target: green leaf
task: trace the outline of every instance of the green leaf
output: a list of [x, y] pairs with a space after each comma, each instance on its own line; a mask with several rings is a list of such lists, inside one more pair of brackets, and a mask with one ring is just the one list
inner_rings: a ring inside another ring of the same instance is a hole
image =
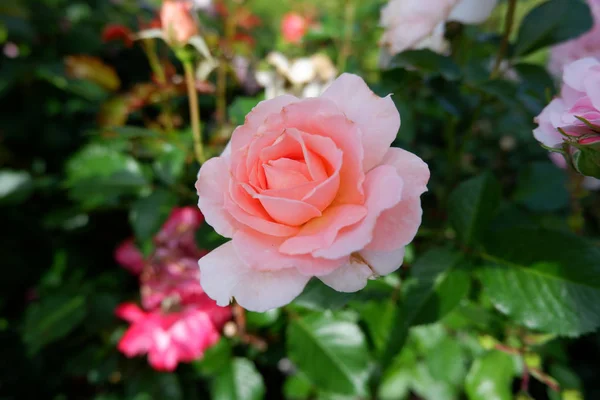
[[128, 155], [110, 147], [97, 144], [92, 144], [85, 147], [77, 153], [68, 161], [66, 169], [67, 177], [65, 184], [70, 190], [70, 196], [75, 200], [80, 201], [85, 208], [93, 208], [101, 206], [112, 206], [116, 205], [120, 196], [137, 194], [147, 187], [148, 183], [140, 165], [135, 159]]
[[569, 194], [567, 190], [567, 178], [566, 173], [549, 162], [537, 162], [530, 164], [521, 170], [519, 174], [515, 195], [515, 200], [534, 211], [546, 212], [559, 210], [567, 206], [569, 202]]
[[514, 363], [510, 355], [497, 351], [493, 351], [476, 360], [471, 367], [466, 379], [466, 390], [469, 400], [510, 400], [513, 398], [511, 385], [515, 372]]
[[214, 345], [208, 348], [201, 359], [197, 360], [192, 363], [194, 367], [200, 374], [207, 375], [214, 375], [230, 365], [232, 358], [232, 350], [230, 342], [222, 336], [219, 341]]
[[382, 363], [386, 368], [393, 358], [401, 349], [407, 337], [408, 331], [411, 326], [433, 323], [452, 311], [467, 294], [470, 286], [469, 272], [462, 268], [465, 262], [461, 254], [453, 251], [441, 249], [434, 249], [423, 255], [411, 268], [412, 273], [411, 281], [404, 283], [406, 287], [403, 302], [398, 308], [394, 318]]
[[141, 242], [149, 241], [159, 230], [168, 217], [173, 208], [177, 203], [177, 197], [172, 193], [165, 190], [159, 189], [150, 194], [149, 196], [142, 198], [135, 202], [130, 212], [130, 219], [136, 238]]
[[265, 388], [262, 376], [257, 370], [253, 362], [244, 358], [233, 358], [227, 366], [213, 381], [211, 387], [212, 400], [263, 400], [265, 393]]
[[450, 222], [456, 231], [457, 235], [461, 242], [468, 246], [479, 242], [483, 233], [495, 215], [500, 203], [501, 197], [501, 191], [500, 186], [496, 179], [489, 173], [485, 173], [477, 177], [471, 179], [460, 184], [452, 193], [449, 200], [449, 218]]
[[426, 355], [425, 362], [433, 379], [438, 382], [445, 382], [455, 387], [459, 387], [466, 375], [467, 371], [466, 366], [467, 360], [463, 349], [457, 340], [449, 337], [446, 337], [441, 340], [433, 351], [429, 351]]
[[28, 349], [29, 354], [33, 355], [47, 345], [66, 336], [82, 322], [86, 314], [86, 304], [84, 296], [79, 296], [55, 295], [50, 297], [45, 297], [40, 303], [34, 303], [28, 307], [25, 316], [25, 321], [23, 331], [23, 339]]
[[300, 373], [295, 374], [286, 378], [283, 389], [285, 399], [292, 400], [299, 400], [308, 399], [311, 393], [313, 388], [311, 382], [307, 378], [307, 377]]
[[312, 279], [307, 285], [302, 294], [297, 297], [292, 304], [305, 308], [313, 310], [338, 310], [345, 306], [355, 295], [354, 293], [345, 293], [336, 291], [323, 283], [317, 279]]
[[597, 306], [600, 302], [600, 249], [584, 239], [567, 233], [531, 228], [517, 228], [494, 233], [486, 239], [486, 249], [488, 253], [485, 257], [487, 263], [479, 273], [485, 291], [497, 309], [511, 317], [514, 321], [532, 329], [559, 335], [574, 336], [593, 331], [600, 326], [600, 310]]
[[334, 393], [360, 396], [366, 394], [366, 386], [369, 374], [369, 356], [364, 335], [356, 324], [345, 319], [337, 317], [330, 313], [320, 313], [293, 320], [287, 329], [287, 344], [289, 357], [306, 376], [321, 390]]
[[593, 20], [589, 6], [582, 1], [576, 0], [550, 0], [541, 4], [532, 10], [522, 21], [518, 35], [514, 51], [516, 56], [524, 56], [542, 48], [557, 44], [579, 36], [590, 30], [593, 25]]
[[186, 155], [184, 151], [177, 147], [173, 146], [169, 146], [163, 153], [158, 156], [153, 164], [153, 167], [157, 177], [168, 185], [175, 185], [181, 176], [184, 170]]
[[33, 185], [31, 175], [26, 171], [0, 170], [0, 205], [12, 204], [10, 205], [18, 204], [24, 201], [29, 197], [33, 190]]
[[246, 312], [246, 322], [249, 329], [259, 328], [269, 326], [275, 323], [281, 314], [281, 309], [277, 308], [260, 313], [256, 312]]
[[438, 74], [448, 80], [458, 80], [462, 74], [457, 64], [449, 57], [439, 54], [428, 49], [424, 49], [422, 50], [411, 50], [403, 52], [393, 58], [391, 63], [391, 67], [413, 68], [424, 74]]

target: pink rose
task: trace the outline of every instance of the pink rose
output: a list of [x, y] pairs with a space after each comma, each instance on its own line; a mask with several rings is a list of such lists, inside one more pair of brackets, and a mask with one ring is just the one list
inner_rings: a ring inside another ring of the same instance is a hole
[[393, 55], [409, 49], [429, 48], [438, 52], [445, 52], [447, 44], [444, 38], [444, 26], [446, 21], [454, 21], [466, 24], [478, 24], [484, 22], [489, 16], [496, 5], [498, 0], [390, 0], [386, 6], [382, 8], [381, 13], [380, 25], [386, 29], [380, 43]]
[[201, 167], [196, 185], [200, 207], [208, 223], [220, 234], [233, 239], [200, 259], [201, 281], [206, 293], [224, 307], [234, 296], [238, 303], [249, 310], [262, 311], [285, 305], [301, 293], [306, 283], [314, 276], [338, 291], [353, 292], [362, 289], [369, 278], [389, 274], [401, 266], [405, 246], [412, 241], [421, 222], [420, 195], [425, 192], [429, 176], [428, 166], [418, 157], [400, 148], [390, 148], [400, 126], [400, 116], [390, 97], [381, 98], [374, 94], [360, 77], [344, 73], [318, 98], [300, 99], [287, 95], [261, 102], [247, 116], [244, 124], [234, 131], [230, 144], [224, 154], [208, 161]]
[[281, 27], [282, 34], [285, 41], [291, 43], [299, 43], [302, 39], [306, 33], [308, 28], [308, 22], [306, 18], [297, 13], [290, 12], [290, 13], [285, 14], [282, 20]]
[[219, 330], [230, 315], [229, 309], [218, 307], [212, 302], [207, 301], [201, 306], [188, 306], [177, 312], [166, 313], [159, 309], [148, 312], [144, 311], [134, 304], [126, 303], [119, 306], [115, 311], [117, 316], [131, 323], [129, 327], [119, 342], [118, 349], [128, 357], [147, 354], [149, 363], [154, 369], [164, 371], [174, 371], [179, 362], [190, 362], [203, 356], [204, 351], [215, 344], [220, 338]]
[[600, 58], [600, 0], [587, 0], [592, 12], [594, 20], [594, 24], [591, 30], [575, 39], [569, 41], [553, 47], [551, 51], [549, 66], [550, 71], [557, 76], [561, 75], [565, 66], [577, 60], [588, 57]]
[[130, 238], [121, 243], [115, 250], [114, 256], [116, 261], [122, 266], [130, 272], [135, 275], [139, 275], [142, 271], [144, 267], [145, 263], [144, 259], [142, 254], [136, 246], [133, 238]]
[[190, 1], [182, 0], [164, 0], [160, 12], [161, 25], [168, 42], [174, 45], [184, 45], [194, 36], [198, 33], [198, 24], [192, 13], [193, 9], [193, 5]]
[[585, 58], [572, 63], [564, 67], [563, 84], [560, 97], [553, 99], [535, 120], [538, 126], [533, 132], [536, 139], [547, 147], [558, 148], [562, 147], [563, 143], [568, 142], [580, 145], [590, 145], [600, 141], [600, 131], [591, 128], [590, 124], [600, 126], [600, 62], [592, 58]]

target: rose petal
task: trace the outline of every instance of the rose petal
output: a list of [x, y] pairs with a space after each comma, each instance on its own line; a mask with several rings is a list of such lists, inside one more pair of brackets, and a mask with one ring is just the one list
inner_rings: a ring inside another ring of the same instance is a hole
[[199, 172], [198, 178], [195, 186], [199, 197], [198, 204], [199, 208], [203, 211], [206, 222], [214, 228], [216, 232], [225, 237], [231, 238], [240, 225], [227, 211], [224, 207], [225, 197], [229, 197], [229, 185], [230, 177], [228, 169], [228, 163], [226, 159], [222, 157], [214, 157], [203, 164]]
[[364, 181], [364, 174], [362, 166], [363, 154], [363, 149], [361, 141], [361, 132], [357, 125], [346, 117], [331, 100], [323, 98], [312, 98], [284, 107], [282, 113], [286, 129], [294, 128], [307, 133], [331, 138], [337, 147], [342, 151], [343, 161], [340, 171], [340, 187], [335, 202], [347, 204], [362, 204], [364, 200], [362, 185]]
[[285, 269], [277, 271], [256, 271], [246, 266], [238, 256], [232, 242], [228, 242], [213, 251], [198, 261], [201, 273], [201, 281], [205, 292], [221, 306], [226, 306], [234, 296], [240, 305], [250, 311], [263, 312], [273, 308], [280, 307], [287, 304], [300, 294], [310, 278], [302, 275], [294, 269]]
[[250, 228], [266, 234], [281, 237], [285, 237], [292, 236], [299, 232], [300, 228], [285, 225], [252, 215], [246, 212], [242, 209], [228, 197], [226, 197], [224, 206], [231, 216], [240, 223]]
[[302, 274], [308, 276], [317, 276], [326, 275], [347, 262], [347, 258], [333, 260], [317, 259], [308, 255], [301, 255], [291, 256], [281, 253], [278, 249], [285, 239], [269, 236], [251, 231], [241, 230], [236, 233], [233, 239], [233, 243], [237, 253], [241, 259], [254, 270], [261, 271], [274, 271], [289, 268], [295, 268]]
[[330, 259], [334, 259], [349, 255], [354, 252], [362, 249], [370, 243], [373, 239], [374, 231], [378, 218], [382, 213], [398, 204], [402, 198], [403, 182], [393, 166], [383, 165], [374, 169], [368, 173], [365, 182], [365, 191], [366, 197], [365, 206], [367, 210], [367, 215], [359, 222], [340, 231], [336, 238], [330, 246], [322, 246], [318, 249], [312, 252], [312, 256]]
[[592, 57], [588, 57], [576, 61], [572, 63], [565, 66], [563, 76], [563, 82], [567, 85], [576, 90], [582, 92], [585, 90], [584, 79], [590, 69], [591, 68], [599, 65], [599, 61]]
[[368, 211], [364, 206], [347, 204], [349, 205], [343, 205], [331, 206], [323, 212], [323, 215], [310, 221], [301, 228], [295, 236], [288, 239], [280, 246], [279, 251], [285, 254], [292, 255], [307, 254], [323, 247], [327, 247], [331, 245], [342, 228], [352, 225], [363, 219], [367, 215]]
[[377, 165], [384, 156], [397, 135], [400, 127], [400, 115], [390, 96], [382, 98], [373, 93], [366, 84], [363, 79], [356, 75], [345, 73], [335, 80], [323, 94], [322, 97], [327, 98], [335, 102], [348, 118], [357, 124], [362, 133], [362, 142], [364, 150], [363, 167], [364, 171], [368, 171]]
[[306, 176], [300, 172], [295, 170], [289, 169], [278, 168], [268, 164], [264, 164], [263, 167], [266, 177], [267, 189], [285, 189], [298, 186], [309, 182]]
[[362, 257], [369, 265], [374, 272], [380, 276], [384, 276], [397, 270], [402, 264], [404, 259], [405, 247], [401, 247], [397, 249], [390, 251], [370, 250], [371, 245], [370, 244], [367, 248], [360, 251]]
[[231, 144], [231, 151], [233, 154], [240, 149], [246, 146], [251, 142], [254, 135], [263, 123], [270, 115], [279, 113], [284, 106], [299, 101], [296, 97], [289, 95], [283, 95], [275, 98], [263, 101], [256, 105], [248, 115], [246, 116], [244, 124], [236, 128], [232, 135]]
[[363, 289], [366, 285], [369, 278], [373, 275], [373, 271], [365, 264], [358, 259], [350, 256], [349, 263], [337, 269], [330, 274], [319, 278], [319, 279], [332, 288], [340, 292], [355, 292]]
[[461, 0], [452, 10], [447, 19], [449, 21], [453, 21], [460, 22], [464, 24], [480, 24], [487, 20], [497, 4], [498, 0]]
[[379, 217], [375, 226], [372, 240], [368, 247], [370, 249], [384, 251], [391, 251], [409, 244], [414, 238], [421, 223], [422, 211], [420, 198], [414, 197], [402, 201], [394, 207], [383, 212]]
[[418, 197], [422, 194], [427, 191], [427, 186], [430, 176], [430, 172], [427, 164], [419, 157], [405, 150], [398, 148], [390, 148], [386, 153], [384, 157], [381, 161], [381, 165], [389, 165], [394, 167], [397, 171], [398, 175], [402, 177], [403, 183], [402, 199], [414, 197]]

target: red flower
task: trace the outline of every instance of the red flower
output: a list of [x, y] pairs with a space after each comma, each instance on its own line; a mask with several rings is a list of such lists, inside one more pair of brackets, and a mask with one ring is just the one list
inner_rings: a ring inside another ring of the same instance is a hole
[[307, 32], [309, 24], [307, 19], [300, 14], [291, 12], [284, 15], [281, 25], [281, 29], [283, 37], [286, 42], [293, 43], [299, 43]]
[[115, 40], [119, 40], [123, 42], [126, 47], [132, 47], [133, 43], [132, 34], [131, 30], [125, 26], [117, 24], [110, 24], [104, 27], [102, 34], [102, 38], [103, 42], [107, 42]]

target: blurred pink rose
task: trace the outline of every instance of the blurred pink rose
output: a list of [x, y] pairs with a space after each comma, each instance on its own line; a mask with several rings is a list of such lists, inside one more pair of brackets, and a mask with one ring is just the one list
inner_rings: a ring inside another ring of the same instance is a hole
[[390, 0], [386, 6], [382, 8], [381, 13], [380, 25], [386, 29], [380, 42], [392, 56], [408, 49], [430, 48], [438, 52], [444, 52], [447, 46], [444, 36], [444, 26], [446, 21], [454, 21], [466, 24], [478, 24], [484, 22], [489, 16], [499, 0]]
[[306, 33], [308, 29], [308, 23], [307, 19], [298, 13], [291, 12], [284, 15], [282, 19], [281, 26], [281, 30], [283, 38], [286, 42], [293, 43], [299, 43], [302, 39]]
[[551, 51], [551, 55], [549, 64], [549, 68], [552, 73], [557, 76], [561, 76], [563, 70], [566, 65], [580, 59], [589, 57], [600, 58], [600, 0], [587, 0], [592, 12], [594, 20], [594, 25], [591, 30], [575, 39], [569, 41], [553, 47]]
[[193, 14], [193, 5], [190, 1], [182, 0], [164, 0], [160, 12], [161, 25], [168, 42], [174, 45], [184, 45], [194, 36], [198, 33], [198, 24]]
[[247, 115], [245, 123], [234, 131], [230, 144], [224, 154], [205, 163], [200, 170], [196, 185], [200, 207], [208, 223], [221, 235], [233, 239], [200, 259], [201, 282], [206, 293], [221, 305], [227, 305], [234, 296], [238, 303], [249, 310], [262, 311], [287, 304], [297, 296], [311, 277], [315, 276], [337, 291], [352, 292], [362, 289], [370, 277], [389, 274], [402, 264], [404, 247], [413, 240], [421, 221], [420, 195], [425, 192], [429, 176], [428, 166], [418, 157], [400, 148], [390, 148], [400, 126], [400, 116], [390, 97], [381, 98], [374, 94], [359, 76], [344, 73], [318, 98], [300, 99], [287, 95], [261, 102]]
[[[563, 84], [560, 97], [552, 100], [536, 119], [538, 126], [533, 132], [536, 139], [547, 147], [560, 148], [565, 141], [572, 142], [582, 145], [590, 145], [600, 141], [600, 131], [590, 128], [589, 124], [600, 126], [600, 62], [593, 58], [585, 58], [572, 63], [564, 67]], [[582, 122], [581, 118], [587, 120]], [[560, 128], [566, 136], [561, 133]]]
[[202, 306], [188, 306], [177, 312], [165, 313], [160, 308], [146, 313], [136, 305], [131, 303], [122, 304], [115, 311], [117, 316], [131, 323], [131, 325], [121, 339], [118, 345], [118, 349], [129, 357], [148, 354], [148, 361], [153, 368], [164, 371], [174, 371], [179, 362], [190, 362], [201, 357], [206, 349], [215, 344], [220, 339], [219, 330], [229, 317], [229, 310], [217, 306], [212, 302], [207, 302]]
[[133, 274], [138, 276], [142, 271], [145, 264], [144, 259], [142, 254], [136, 246], [133, 238], [131, 238], [126, 240], [119, 245], [115, 251], [114, 256], [116, 261], [122, 266]]

